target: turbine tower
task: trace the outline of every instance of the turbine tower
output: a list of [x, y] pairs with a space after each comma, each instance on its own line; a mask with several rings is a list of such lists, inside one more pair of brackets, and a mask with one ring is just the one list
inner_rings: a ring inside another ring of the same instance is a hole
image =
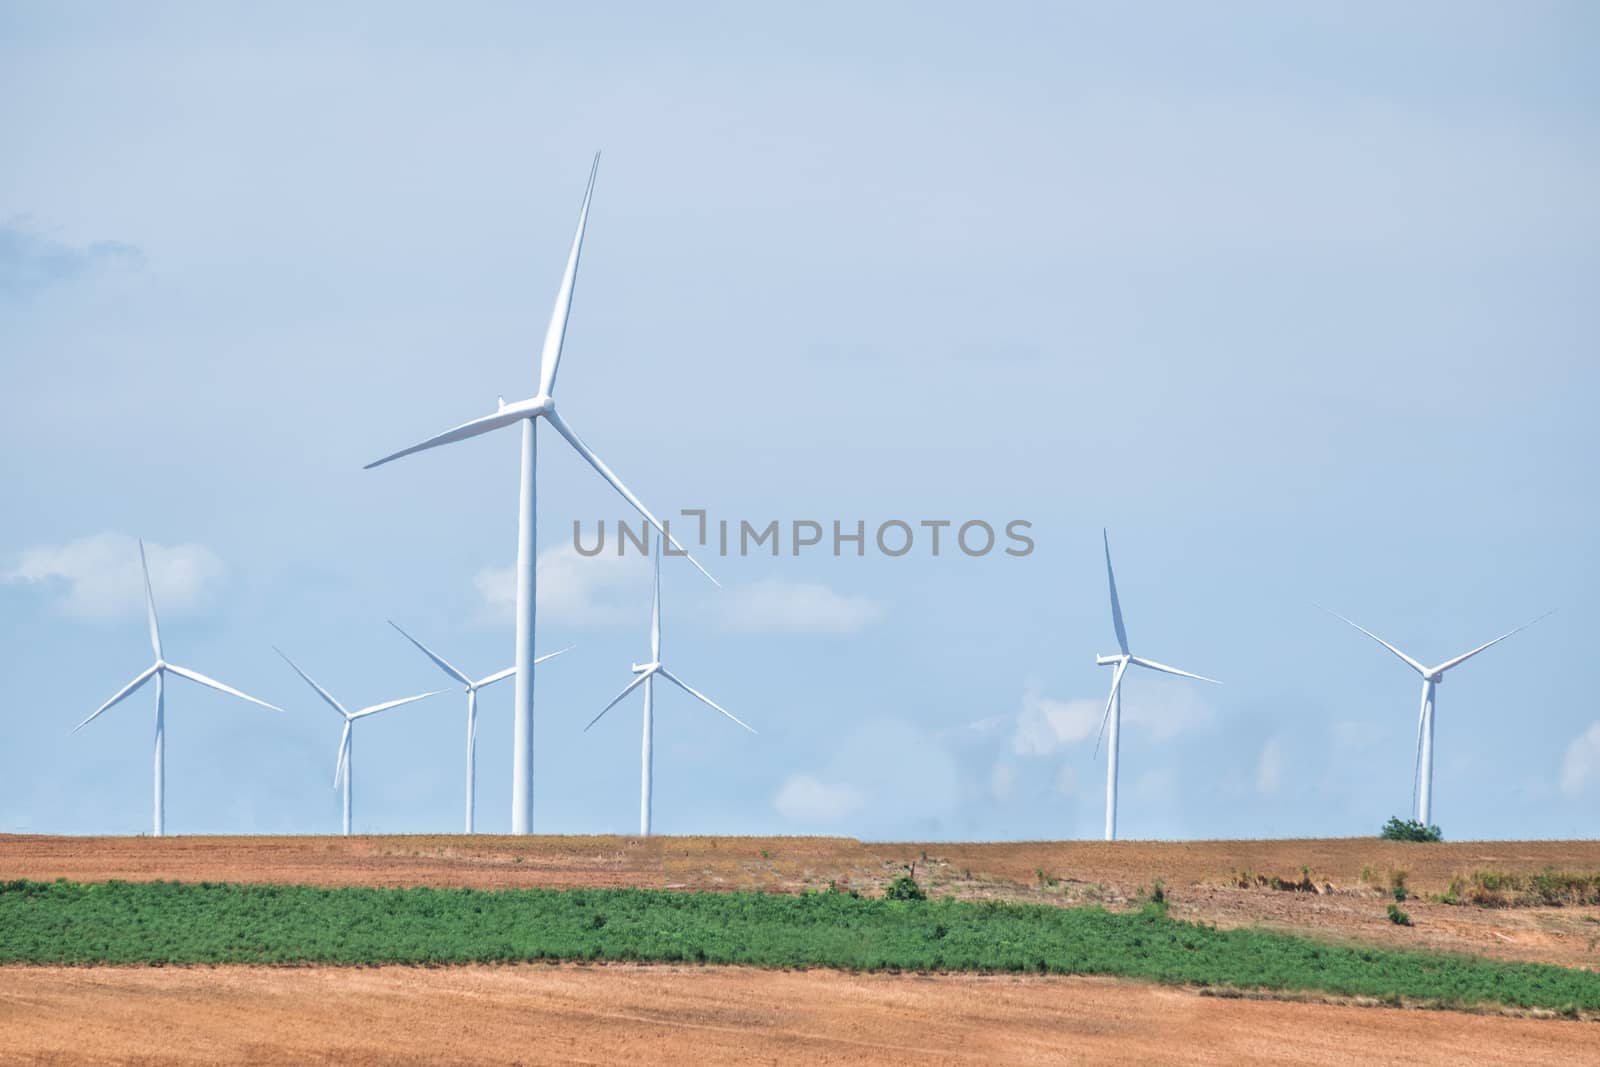
[[662, 665], [661, 655], [660, 592], [660, 541], [658, 537], [653, 539], [653, 591], [651, 615], [651, 655], [649, 663], [631, 665], [635, 678], [585, 727], [585, 732], [633, 690], [642, 686], [644, 691], [641, 761], [640, 832], [643, 837], [651, 834], [653, 757], [653, 679], [657, 674], [754, 735], [755, 730], [703, 694], [688, 685]]
[[303, 672], [282, 650], [273, 648], [311, 688], [342, 717], [344, 724], [338, 752], [334, 782], [335, 788], [343, 787], [343, 808], [342, 831], [345, 836], [351, 835], [352, 815], [352, 798], [351, 761], [353, 726], [357, 720], [377, 713], [425, 699], [445, 691], [434, 691], [365, 707], [353, 712], [348, 710], [327, 691]]
[[1120, 687], [1128, 667], [1133, 665], [1163, 673], [1219, 684], [1217, 680], [1195, 674], [1131, 654], [1116, 587], [1109, 548], [1108, 534], [1103, 531], [1110, 600], [1114, 627], [1119, 649], [1118, 655], [1096, 655], [1096, 665], [1115, 666], [1111, 687], [1100, 730], [1103, 736], [1109, 723], [1106, 800], [1105, 841], [1116, 840], [1116, 815], [1121, 706]]
[[1431, 668], [1425, 666], [1393, 645], [1340, 614], [1330, 611], [1335, 616], [1382, 645], [1421, 676], [1422, 686], [1419, 714], [1417, 749], [1414, 765], [1413, 796], [1415, 816], [1423, 826], [1431, 825], [1431, 797], [1433, 762], [1434, 716], [1436, 689], [1447, 671], [1541, 620], [1554, 612], [1548, 612], [1486, 643]]
[[[513, 738], [512, 833], [532, 833], [533, 712], [536, 581], [536, 423], [543, 417], [585, 461], [658, 531], [680, 550], [682, 546], [668, 534], [665, 527], [558, 415], [553, 394], [599, 160], [596, 153], [577, 226], [542, 348], [538, 392], [534, 397], [507, 405], [502, 399], [497, 410], [366, 465], [368, 470], [413, 453], [464, 440], [518, 423], [522, 426], [518, 540]], [[692, 557], [688, 558], [708, 579], [712, 576]]]
[[[446, 674], [463, 685], [467, 694], [466, 784], [465, 834], [475, 833], [475, 756], [477, 701], [478, 691], [514, 675], [515, 667], [507, 668], [476, 681], [452, 665], [390, 620], [390, 624]], [[570, 650], [571, 646], [533, 659], [535, 666]]]
[[164, 658], [144, 547], [141, 539], [139, 543], [141, 567], [143, 574], [149, 631], [155, 662], [73, 729], [75, 733], [113, 706], [135, 692], [147, 681], [155, 680], [156, 709], [154, 751], [154, 808], [153, 835], [158, 837], [164, 835], [164, 692], [165, 674], [170, 673], [275, 711], [283, 710], [199, 673], [168, 662]]

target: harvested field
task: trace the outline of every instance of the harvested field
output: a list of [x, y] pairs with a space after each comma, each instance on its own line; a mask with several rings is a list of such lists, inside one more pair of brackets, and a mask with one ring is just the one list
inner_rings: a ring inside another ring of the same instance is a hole
[[[164, 880], [383, 886], [743, 889], [790, 892], [837, 883], [874, 893], [908, 863], [934, 895], [1125, 907], [1158, 877], [1167, 885], [1172, 916], [1227, 927], [1254, 925], [1336, 940], [1469, 953], [1600, 969], [1600, 909], [1592, 907], [1481, 908], [1408, 900], [1413, 927], [1395, 927], [1385, 913], [1393, 872], [1402, 871], [1413, 894], [1441, 894], [1455, 876], [1481, 869], [1534, 873], [1545, 868], [1600, 871], [1600, 841], [1404, 844], [1367, 838], [1196, 842], [865, 843], [843, 838], [764, 838], [496, 837], [492, 836], [79, 838], [0, 835], [0, 878], [149, 881]], [[1281, 891], [1261, 885], [1262, 880], [1300, 883], [1303, 866], [1320, 892]], [[1248, 872], [1251, 889], [1237, 884]]]
[[1357, 890], [1366, 870], [1385, 886], [1392, 871], [1404, 870], [1411, 890], [1423, 894], [1444, 892], [1452, 876], [1482, 868], [1533, 873], [1546, 867], [1600, 871], [1600, 841], [1397, 843], [1372, 838], [1182, 842], [867, 843], [847, 838], [772, 837], [476, 836], [280, 837], [69, 837], [0, 834], [0, 875], [35, 879], [237, 881], [327, 885], [521, 887], [632, 886], [666, 888], [795, 890], [838, 882], [874, 887], [915, 861], [922, 877], [960, 892], [968, 883], [1026, 889], [1047, 878], [1119, 889], [1161, 878], [1170, 886], [1233, 884], [1243, 871], [1298, 882], [1305, 867], [1312, 882]]
[[0, 968], [0, 1046], [7, 1062], [197, 1064], [243, 1060], [256, 1063], [739, 1063], [752, 1062], [863, 1063], [915, 1058], [918, 1063], [1260, 1063], [1595, 1063], [1597, 1026], [1587, 1023], [1308, 1003], [1219, 999], [1181, 990], [1099, 979], [860, 975], [719, 968], [531, 966], [430, 969], [118, 968]]

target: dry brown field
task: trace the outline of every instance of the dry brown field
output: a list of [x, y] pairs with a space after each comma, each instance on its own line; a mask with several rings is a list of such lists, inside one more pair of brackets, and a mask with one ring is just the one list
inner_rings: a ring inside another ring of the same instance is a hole
[[1128, 1064], [1584, 1064], [1600, 1058], [1600, 1024], [1343, 1005], [1210, 998], [1179, 989], [1092, 978], [876, 975], [721, 968], [529, 965], [508, 967], [404, 968], [0, 968], [0, 1059], [7, 1063], [197, 1065], [234, 1062], [266, 1064], [517, 1063], [733, 1064], [737, 1063]]
[[[1189, 990], [1102, 979], [955, 975], [866, 975], [710, 967], [533, 965], [441, 968], [0, 968], [0, 1063], [327, 1063], [879, 1062], [911, 1056], [926, 1063], [1600, 1063], [1600, 1023], [1312, 1002], [1224, 999]], [[911, 864], [934, 895], [1131, 907], [1158, 877], [1165, 883], [1174, 916], [1231, 926], [1260, 925], [1332, 940], [1450, 950], [1600, 969], [1600, 908], [1482, 908], [1410, 900], [1411, 929], [1387, 922], [1388, 885], [1400, 870], [1414, 894], [1436, 894], [1470, 871], [1600, 870], [1600, 842], [1393, 844], [1370, 839], [1200, 842], [875, 843], [823, 838], [398, 837], [74, 838], [0, 835], [0, 878], [231, 881], [325, 885], [523, 887], [621, 886], [786, 892], [837, 884], [872, 893]], [[1316, 886], [1310, 892], [1270, 889], [1271, 878]]]

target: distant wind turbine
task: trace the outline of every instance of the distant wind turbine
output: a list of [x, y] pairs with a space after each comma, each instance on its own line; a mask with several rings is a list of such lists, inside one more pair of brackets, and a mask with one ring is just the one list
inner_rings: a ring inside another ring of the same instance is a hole
[[1103, 530], [1110, 599], [1115, 632], [1120, 652], [1114, 655], [1096, 655], [1096, 665], [1114, 665], [1114, 672], [1107, 704], [1100, 730], [1103, 736], [1109, 723], [1106, 811], [1104, 838], [1108, 841], [1116, 840], [1116, 816], [1121, 704], [1120, 687], [1128, 667], [1134, 665], [1164, 673], [1219, 684], [1217, 680], [1188, 672], [1131, 654], [1116, 587], [1109, 548], [1108, 534]]
[[[542, 348], [538, 392], [534, 397], [507, 405], [502, 398], [496, 412], [470, 421], [366, 465], [367, 470], [414, 453], [463, 440], [521, 422], [522, 430], [517, 576], [513, 761], [512, 833], [531, 834], [533, 818], [533, 714], [536, 583], [536, 422], [543, 417], [617, 492], [678, 550], [682, 547], [641, 501], [577, 435], [557, 412], [553, 394], [599, 160], [596, 153], [575, 234]], [[708, 579], [712, 576], [692, 557], [688, 558]]]
[[1413, 782], [1416, 819], [1425, 826], [1431, 825], [1431, 794], [1432, 784], [1435, 698], [1437, 685], [1442, 682], [1445, 672], [1525, 629], [1553, 613], [1553, 610], [1471, 650], [1430, 668], [1409, 656], [1388, 642], [1337, 612], [1328, 612], [1383, 646], [1418, 673], [1423, 678]]
[[706, 696], [688, 685], [662, 665], [661, 657], [660, 588], [660, 537], [653, 538], [653, 591], [651, 615], [651, 656], [649, 662], [631, 666], [636, 677], [585, 726], [585, 732], [633, 690], [642, 686], [644, 690], [641, 768], [640, 832], [643, 837], [651, 834], [653, 755], [653, 679], [657, 674], [754, 735], [755, 730]]
[[155, 662], [73, 729], [75, 733], [113, 706], [135, 692], [147, 681], [155, 680], [156, 710], [154, 752], [154, 813], [153, 834], [158, 837], [164, 834], [164, 680], [168, 672], [275, 711], [283, 710], [199, 673], [165, 661], [163, 654], [144, 546], [141, 539], [139, 543], [141, 567], [143, 574], [149, 631]]
[[368, 706], [353, 712], [348, 710], [326, 690], [304, 672], [280, 649], [273, 648], [285, 661], [320, 697], [342, 717], [344, 725], [338, 752], [334, 782], [335, 788], [343, 786], [343, 806], [342, 833], [347, 836], [351, 834], [352, 816], [352, 793], [351, 764], [353, 725], [359, 719], [387, 710], [425, 699], [446, 691], [439, 690]]
[[[446, 674], [464, 686], [467, 697], [466, 785], [465, 833], [475, 833], [475, 752], [477, 701], [478, 691], [514, 675], [515, 667], [507, 668], [476, 681], [449, 663], [391, 620], [390, 624]], [[540, 664], [570, 650], [570, 647], [535, 658], [533, 664]]]

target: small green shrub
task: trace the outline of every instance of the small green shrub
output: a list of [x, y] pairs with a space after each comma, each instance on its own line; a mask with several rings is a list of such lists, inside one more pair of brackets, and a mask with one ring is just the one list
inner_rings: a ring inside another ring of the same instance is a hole
[[1408, 913], [1402, 910], [1395, 904], [1390, 903], [1387, 910], [1389, 919], [1393, 924], [1404, 926], [1411, 926], [1412, 923]]
[[1443, 840], [1442, 833], [1437, 825], [1425, 825], [1415, 820], [1402, 820], [1398, 817], [1391, 817], [1380, 831], [1380, 839], [1409, 842], [1439, 842]]
[[913, 901], [926, 901], [926, 894], [917, 882], [910, 874], [898, 876], [887, 888], [883, 897], [888, 900]]

